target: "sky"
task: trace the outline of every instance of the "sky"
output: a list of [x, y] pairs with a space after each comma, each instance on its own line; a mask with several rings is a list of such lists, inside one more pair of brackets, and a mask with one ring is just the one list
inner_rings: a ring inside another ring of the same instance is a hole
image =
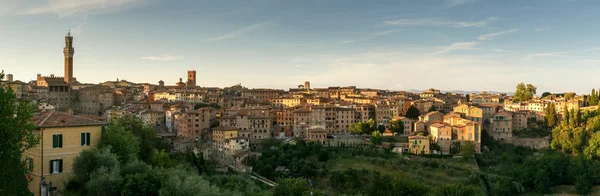
[[162, 79], [168, 85], [174, 85], [181, 77], [185, 82], [187, 70], [197, 70], [197, 84], [201, 86], [224, 87], [240, 83], [248, 88], [292, 88], [309, 80], [312, 87], [349, 86], [402, 90], [435, 88], [445, 90], [469, 90], [513, 92], [518, 82], [530, 83], [538, 87], [538, 92], [564, 92], [589, 93], [591, 89], [600, 87], [600, 19], [600, 1], [588, 0], [392, 0], [388, 1], [340, 0], [304, 0], [300, 1], [252, 0], [85, 0], [0, 0], [0, 68], [22, 81], [34, 80], [37, 74], [62, 76], [64, 37], [69, 30], [74, 37], [74, 75], [80, 82], [91, 83], [120, 79], [141, 83], [145, 82], [156, 84]]

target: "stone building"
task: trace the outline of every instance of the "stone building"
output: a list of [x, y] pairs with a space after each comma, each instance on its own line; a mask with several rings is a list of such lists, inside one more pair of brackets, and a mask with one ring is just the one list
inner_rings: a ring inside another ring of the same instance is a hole
[[94, 86], [86, 87], [74, 92], [77, 98], [75, 101], [75, 110], [79, 113], [94, 115], [104, 115], [105, 110], [115, 105], [115, 96], [114, 91], [110, 87], [99, 85]]

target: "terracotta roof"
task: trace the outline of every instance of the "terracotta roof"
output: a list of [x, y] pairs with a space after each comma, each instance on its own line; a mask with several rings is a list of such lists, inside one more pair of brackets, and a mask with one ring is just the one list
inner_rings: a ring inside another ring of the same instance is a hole
[[429, 116], [437, 113], [441, 114], [441, 113], [437, 111], [433, 111], [431, 112], [430, 112], [424, 115], [425, 116]]
[[446, 126], [444, 123], [435, 123], [433, 124], [429, 125], [433, 127], [440, 128]]
[[63, 112], [53, 111], [45, 112], [34, 116], [34, 123], [39, 127], [61, 127], [82, 126], [98, 126], [106, 124], [104, 122], [85, 117], [82, 116], [72, 115]]
[[94, 115], [83, 114], [79, 114], [77, 115], [83, 117], [88, 118], [99, 121], [104, 121], [105, 119], [103, 117]]
[[236, 155], [233, 156], [237, 157], [241, 157], [246, 156], [249, 152], [246, 150], [241, 151], [234, 154]]
[[52, 78], [48, 77], [44, 77], [45, 82], [49, 85], [47, 86], [67, 86], [69, 85], [65, 82], [63, 77], [58, 77]]

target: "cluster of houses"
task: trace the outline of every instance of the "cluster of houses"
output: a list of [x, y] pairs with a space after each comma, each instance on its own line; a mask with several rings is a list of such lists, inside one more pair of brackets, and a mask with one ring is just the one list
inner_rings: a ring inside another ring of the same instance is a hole
[[[239, 85], [223, 88], [201, 87], [195, 86], [193, 81], [179, 82], [174, 86], [165, 86], [162, 80], [158, 85], [140, 84], [121, 81], [102, 83], [98, 85], [81, 88], [77, 96], [81, 103], [81, 96], [100, 97], [104, 99], [90, 99], [92, 103], [103, 105], [88, 105], [90, 110], [66, 110], [40, 103], [35, 121], [38, 126], [37, 132], [44, 137], [43, 148], [39, 146], [25, 152], [23, 156], [32, 163], [33, 171], [30, 175], [33, 192], [39, 191], [39, 183], [43, 180], [59, 187], [70, 171], [73, 158], [82, 150], [95, 147], [99, 141], [102, 127], [124, 116], [139, 117], [144, 124], [155, 129], [158, 137], [171, 141], [177, 149], [192, 149], [203, 152], [205, 158], [213, 159], [229, 165], [243, 165], [242, 160], [270, 138], [284, 139], [299, 138], [332, 146], [332, 141], [339, 143], [341, 138], [349, 135], [352, 124], [372, 119], [379, 125], [389, 126], [394, 121], [403, 121], [404, 131], [398, 135], [408, 137], [408, 142], [393, 144], [398, 152], [420, 154], [449, 154], [453, 144], [469, 141], [474, 143], [476, 152], [481, 152], [482, 131], [486, 131], [492, 138], [509, 142], [513, 139], [515, 130], [527, 128], [532, 120], [543, 120], [544, 110], [550, 102], [556, 105], [557, 113], [562, 114], [562, 108], [575, 109], [585, 105], [585, 98], [578, 96], [568, 99], [557, 97], [536, 98], [526, 102], [512, 102], [511, 97], [504, 94], [472, 94], [468, 96], [452, 93], [443, 93], [438, 90], [430, 89], [420, 93], [357, 88], [353, 86], [345, 87], [310, 88], [310, 82], [288, 90], [272, 89], [249, 89]], [[419, 116], [413, 119], [406, 116], [410, 106], [419, 109]], [[128, 92], [129, 96], [115, 100], [119, 92]], [[51, 149], [39, 154], [41, 149]], [[384, 135], [391, 135], [387, 129]], [[42, 164], [49, 167], [38, 167]]]

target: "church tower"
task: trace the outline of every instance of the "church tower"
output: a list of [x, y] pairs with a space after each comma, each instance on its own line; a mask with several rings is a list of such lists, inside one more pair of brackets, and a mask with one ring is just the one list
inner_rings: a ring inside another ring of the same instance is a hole
[[74, 53], [73, 42], [73, 38], [70, 34], [70, 30], [67, 35], [68, 36], [65, 36], [64, 59], [64, 81], [70, 86], [72, 85], [73, 79], [73, 59]]
[[188, 70], [188, 75], [187, 86], [192, 87], [196, 86], [196, 70]]

